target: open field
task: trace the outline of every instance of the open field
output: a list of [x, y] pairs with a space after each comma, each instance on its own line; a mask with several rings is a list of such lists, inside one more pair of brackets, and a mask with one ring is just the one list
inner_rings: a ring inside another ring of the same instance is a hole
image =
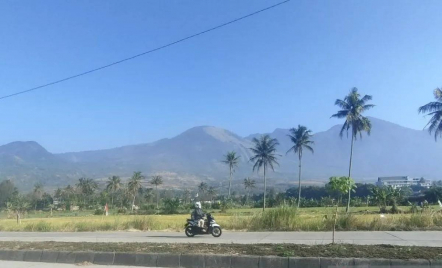
[[0, 249], [29, 250], [77, 251], [116, 252], [149, 253], [174, 253], [213, 254], [250, 255], [267, 256], [285, 256], [308, 257], [332, 257], [355, 258], [376, 258], [399, 259], [442, 259], [442, 248], [438, 247], [394, 246], [388, 245], [352, 245], [348, 244], [324, 245], [273, 244], [257, 244], [253, 245], [235, 244], [181, 244], [137, 243], [75, 243], [53, 242], [0, 242]]
[[[54, 212], [52, 218], [49, 212], [42, 212], [27, 215], [19, 225], [14, 218], [7, 219], [4, 214], [0, 221], [0, 231], [14, 231], [47, 232], [51, 231], [68, 232], [137, 230], [143, 231], [154, 230], [162, 230], [181, 231], [189, 215], [112, 215], [107, 217], [93, 215], [92, 212], [86, 211], [82, 212]], [[213, 210], [214, 216], [224, 229], [242, 231], [327, 231], [332, 230], [333, 222], [334, 208], [302, 208], [298, 210], [288, 207], [269, 209], [263, 214], [260, 209], [233, 209], [224, 214]], [[337, 230], [393, 231], [398, 230], [442, 230], [442, 213], [435, 209], [423, 213], [409, 214], [386, 214], [383, 218], [378, 214], [376, 207], [354, 208], [351, 214], [340, 213], [337, 222]], [[407, 211], [406, 206], [402, 210]]]

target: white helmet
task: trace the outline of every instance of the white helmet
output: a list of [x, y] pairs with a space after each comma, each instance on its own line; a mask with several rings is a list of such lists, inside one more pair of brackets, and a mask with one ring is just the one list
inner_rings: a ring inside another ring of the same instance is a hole
[[200, 202], [196, 202], [195, 204], [195, 208], [201, 209], [201, 203]]

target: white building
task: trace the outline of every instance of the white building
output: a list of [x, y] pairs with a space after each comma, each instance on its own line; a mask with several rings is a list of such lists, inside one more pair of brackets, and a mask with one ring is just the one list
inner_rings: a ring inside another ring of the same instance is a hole
[[390, 177], [379, 177], [377, 182], [376, 185], [379, 186], [391, 186], [395, 188], [402, 187], [419, 186], [429, 188], [431, 185], [431, 181], [427, 180], [423, 178], [414, 178], [407, 176], [394, 176]]

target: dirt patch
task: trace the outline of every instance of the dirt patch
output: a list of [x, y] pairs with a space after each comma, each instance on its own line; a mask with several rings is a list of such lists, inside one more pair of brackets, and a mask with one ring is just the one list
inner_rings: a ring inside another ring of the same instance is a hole
[[9, 250], [13, 249], [18, 250], [41, 250], [64, 251], [84, 251], [107, 252], [125, 252], [148, 253], [181, 253], [206, 254], [256, 255], [310, 257], [331, 257], [354, 258], [378, 258], [401, 259], [442, 259], [442, 247], [395, 246], [389, 245], [354, 245], [348, 244], [326, 245], [313, 245], [281, 244], [255, 244], [251, 245], [233, 244], [181, 244], [137, 243], [77, 243], [55, 242], [0, 242], [0, 249]]

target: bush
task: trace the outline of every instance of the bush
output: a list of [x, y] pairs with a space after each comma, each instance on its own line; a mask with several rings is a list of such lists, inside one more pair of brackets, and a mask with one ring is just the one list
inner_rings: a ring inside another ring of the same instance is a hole
[[127, 209], [125, 208], [119, 208], [117, 211], [118, 214], [126, 214], [127, 213]]
[[267, 210], [263, 212], [256, 214], [251, 220], [249, 230], [271, 230], [277, 231], [275, 230], [281, 231], [296, 230], [296, 226], [298, 221], [297, 209], [293, 207], [281, 206], [282, 207]]
[[180, 202], [178, 198], [173, 198], [171, 199], [165, 199], [164, 202], [164, 213], [169, 214], [176, 214], [178, 213], [178, 209], [180, 205]]
[[105, 213], [106, 212], [102, 209], [97, 209], [94, 211], [94, 215], [104, 215]]

